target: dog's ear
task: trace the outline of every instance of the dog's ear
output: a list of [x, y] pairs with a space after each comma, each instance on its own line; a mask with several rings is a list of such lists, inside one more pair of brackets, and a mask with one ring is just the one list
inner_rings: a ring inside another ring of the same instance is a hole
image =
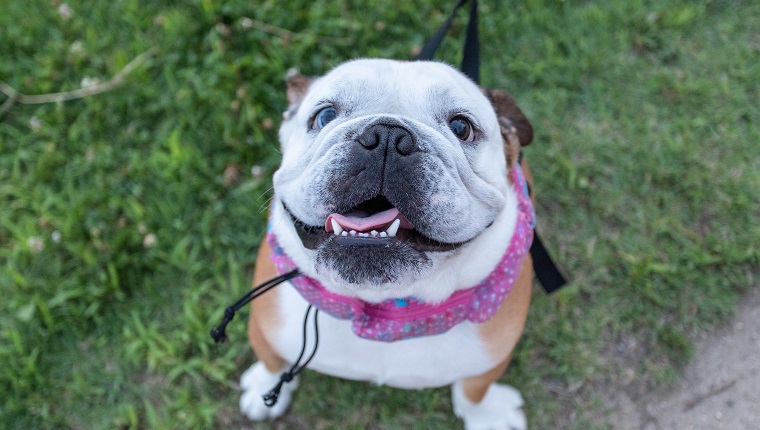
[[286, 85], [286, 93], [288, 102], [291, 107], [300, 103], [304, 97], [313, 79], [307, 76], [301, 75], [297, 69], [289, 69], [285, 77]]
[[496, 89], [497, 90], [483, 89], [484, 93], [489, 99], [497, 116], [505, 146], [505, 150], [509, 167], [511, 168], [518, 159], [521, 146], [525, 146], [531, 143], [533, 139], [533, 129], [531, 124], [527, 118], [517, 105], [511, 95], [504, 91]]
[[286, 87], [286, 93], [288, 104], [288, 112], [296, 110], [305, 96], [309, 87], [314, 79], [307, 76], [301, 75], [297, 69], [292, 68], [288, 70], [285, 77]]

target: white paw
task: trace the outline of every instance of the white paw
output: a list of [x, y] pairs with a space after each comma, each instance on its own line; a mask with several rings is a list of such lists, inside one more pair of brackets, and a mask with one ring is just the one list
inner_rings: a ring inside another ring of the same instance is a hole
[[264, 404], [263, 396], [276, 386], [280, 379], [280, 374], [270, 373], [266, 368], [262, 362], [256, 362], [242, 374], [240, 384], [243, 391], [240, 400], [240, 408], [242, 413], [252, 420], [257, 421], [268, 419], [273, 419], [282, 416], [290, 404], [292, 399], [292, 394], [298, 386], [298, 378], [296, 377], [290, 382], [283, 385], [279, 395], [277, 403], [273, 406], [269, 407]]
[[522, 410], [523, 400], [519, 392], [511, 386], [500, 384], [491, 384], [482, 401], [476, 404], [469, 401], [464, 394], [461, 381], [457, 381], [452, 387], [452, 401], [455, 415], [463, 420], [466, 430], [526, 430], [527, 426], [525, 414]]

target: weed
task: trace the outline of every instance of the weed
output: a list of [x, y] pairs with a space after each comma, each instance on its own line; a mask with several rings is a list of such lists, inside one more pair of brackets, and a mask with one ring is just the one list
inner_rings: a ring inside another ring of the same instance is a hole
[[[211, 428], [238, 422], [236, 380], [252, 360], [242, 322], [229, 325], [230, 343], [219, 348], [206, 335], [229, 300], [245, 290], [265, 222], [273, 172], [279, 161], [276, 122], [285, 105], [283, 76], [290, 66], [314, 76], [349, 58], [368, 56], [408, 59], [443, 20], [450, 2], [287, 2], [200, 2], [82, 1], [27, 2], [12, 0], [0, 3], [0, 79], [26, 95], [69, 90], [109, 79], [138, 54], [153, 48], [156, 53], [109, 93], [63, 103], [13, 106], [0, 120], [0, 322], [0, 426], [11, 428]], [[506, 379], [522, 389], [533, 428], [585, 428], [583, 411], [596, 405], [591, 387], [632, 369], [640, 381], [670, 381], [691, 353], [690, 336], [730, 317], [740, 293], [755, 285], [760, 251], [760, 161], [755, 143], [760, 139], [760, 113], [756, 101], [760, 88], [760, 8], [751, 2], [703, 1], [653, 2], [649, 1], [567, 2], [537, 0], [526, 2], [482, 2], [483, 84], [511, 91], [536, 127], [536, 142], [524, 150], [536, 176], [539, 228], [558, 259], [574, 277], [573, 285], [553, 296], [536, 295], [525, 334]], [[455, 426], [447, 389], [409, 392], [334, 379], [308, 372], [286, 425], [294, 427], [449, 428]], [[456, 22], [438, 57], [453, 64], [459, 61], [464, 21]], [[642, 356], [610, 357], [609, 345], [622, 337], [634, 339]], [[263, 22], [291, 33], [253, 25]]]

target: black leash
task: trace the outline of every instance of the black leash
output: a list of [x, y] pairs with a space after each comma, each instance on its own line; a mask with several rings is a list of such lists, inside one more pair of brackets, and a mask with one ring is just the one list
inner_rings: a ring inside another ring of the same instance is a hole
[[533, 259], [534, 272], [536, 276], [546, 292], [550, 294], [566, 285], [567, 281], [565, 277], [559, 270], [557, 266], [544, 246], [537, 231], [534, 228], [534, 237], [530, 249], [530, 253]]
[[[477, 10], [477, 0], [463, 0], [459, 0], [451, 13], [435, 34], [414, 59], [419, 60], [432, 60], [435, 53], [452, 23], [459, 8], [470, 1], [469, 20], [464, 45], [461, 71], [478, 85], [480, 81], [480, 69]], [[567, 284], [567, 279], [560, 271], [541, 241], [538, 232], [534, 229], [534, 238], [530, 250], [533, 261], [534, 270], [537, 278], [547, 293], [552, 293]]]
[[[470, 14], [464, 46], [463, 56], [461, 68], [462, 72], [476, 83], [479, 83], [480, 72], [479, 47], [477, 16], [477, 1], [473, 0], [470, 5]], [[414, 57], [414, 60], [432, 60], [436, 52], [452, 23], [459, 8], [465, 4], [469, 0], [459, 0], [447, 19], [441, 26], [436, 33], [422, 49], [418, 55]]]

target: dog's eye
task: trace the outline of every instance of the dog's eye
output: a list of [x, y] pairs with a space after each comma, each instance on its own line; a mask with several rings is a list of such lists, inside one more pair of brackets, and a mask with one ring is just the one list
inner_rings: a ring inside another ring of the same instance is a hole
[[473, 141], [475, 136], [474, 130], [470, 122], [465, 118], [461, 116], [456, 116], [449, 122], [449, 126], [451, 130], [460, 140], [465, 141]]
[[337, 112], [335, 108], [331, 106], [324, 108], [317, 113], [313, 121], [312, 125], [312, 129], [316, 130], [320, 130], [326, 126], [330, 122], [334, 120], [337, 116]]

